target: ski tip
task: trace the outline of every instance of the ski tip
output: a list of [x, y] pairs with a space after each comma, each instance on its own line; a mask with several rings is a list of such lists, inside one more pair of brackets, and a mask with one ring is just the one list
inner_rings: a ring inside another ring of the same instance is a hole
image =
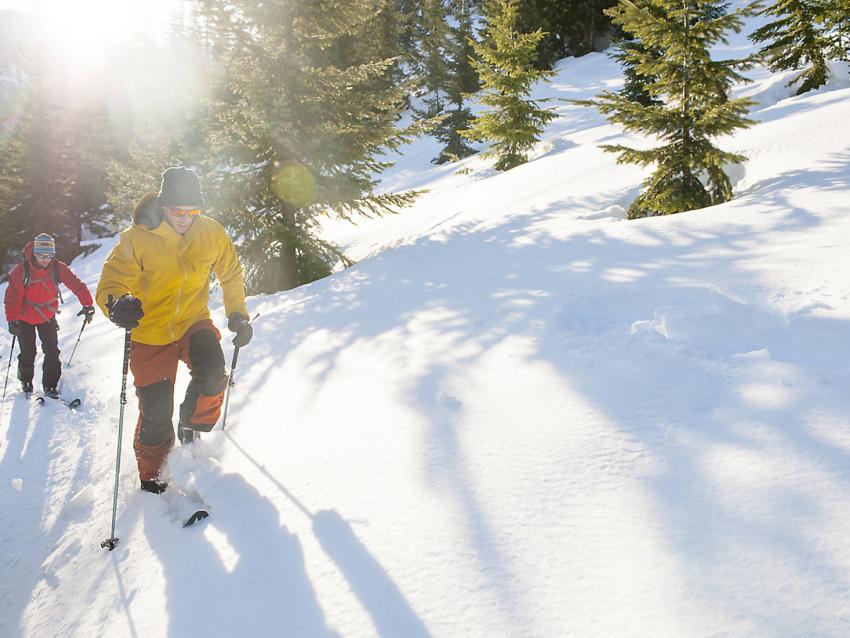
[[73, 400], [68, 403], [68, 407], [71, 409], [75, 409], [79, 407], [81, 405], [81, 401], [79, 398]]
[[183, 525], [184, 528], [194, 525], [195, 523], [208, 517], [209, 515], [209, 511], [201, 509], [194, 512], [186, 521]]
[[45, 401], [45, 399], [43, 396], [39, 396], [37, 397], [36, 398], [36, 402], [37, 402], [42, 405], [44, 405]]

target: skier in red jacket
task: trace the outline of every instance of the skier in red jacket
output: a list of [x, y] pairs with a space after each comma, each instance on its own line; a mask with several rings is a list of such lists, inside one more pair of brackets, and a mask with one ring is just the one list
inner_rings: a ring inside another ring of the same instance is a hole
[[17, 374], [25, 393], [32, 392], [36, 349], [35, 335], [38, 331], [44, 355], [42, 374], [42, 385], [46, 396], [58, 397], [57, 387], [61, 374], [58, 344], [58, 324], [55, 317], [62, 297], [57, 284], [62, 283], [75, 294], [83, 307], [77, 316], [84, 316], [84, 322], [91, 322], [95, 312], [91, 295], [86, 285], [62, 262], [55, 259], [55, 242], [52, 236], [42, 233], [24, 247], [24, 260], [12, 269], [4, 298], [6, 317], [9, 323], [9, 333], [17, 337], [20, 344]]

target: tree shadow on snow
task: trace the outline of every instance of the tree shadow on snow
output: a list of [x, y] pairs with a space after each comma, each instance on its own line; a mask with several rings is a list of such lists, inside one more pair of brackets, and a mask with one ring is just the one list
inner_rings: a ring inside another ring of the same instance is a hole
[[[816, 229], [822, 221], [792, 203], [788, 189], [815, 183], [834, 189], [848, 187], [847, 157], [835, 157], [825, 168], [777, 177], [780, 192], [753, 192], [752, 206], [768, 196], [779, 208], [766, 217], [733, 221], [717, 231], [700, 223], [711, 209], [608, 228], [556, 225], [564, 210], [594, 206], [595, 202], [565, 200], [544, 209], [507, 216], [502, 223], [482, 222], [464, 224], [382, 254], [307, 290], [303, 303], [289, 312], [266, 315], [269, 351], [288, 354], [313, 339], [310, 359], [301, 366], [317, 402], [347, 350], [363, 342], [397, 348], [398, 369], [419, 370], [404, 377], [401, 392], [429, 426], [423, 440], [423, 470], [445, 480], [465, 517], [469, 547], [481, 560], [480, 577], [503, 595], [503, 607], [518, 619], [532, 617], [505, 547], [497, 539], [504, 538], [479, 501], [458, 442], [458, 420], [445, 415], [446, 390], [457, 371], [473, 367], [507, 339], [519, 335], [535, 345], [522, 363], [545, 363], [612, 425], [623, 445], [633, 445], [658, 468], [645, 477], [623, 449], [609, 454], [631, 472], [653, 507], [634, 511], [650, 520], [679, 571], [682, 598], [748, 621], [754, 633], [796, 635], [833, 629], [823, 610], [845, 607], [850, 580], [830, 550], [811, 541], [811, 528], [828, 525], [812, 477], [827, 476], [845, 491], [850, 485], [850, 453], [812, 428], [811, 421], [825, 405], [838, 414], [850, 414], [850, 400], [829, 382], [846, 383], [850, 348], [850, 321], [819, 316], [817, 303], [788, 316], [756, 302], [762, 287], [752, 258], [771, 242]], [[714, 455], [722, 452], [745, 457], [782, 454], [808, 474], [799, 488], [766, 469], [733, 489], [735, 472], [728, 467], [719, 480]], [[422, 371], [410, 349], [427, 342], [435, 366]], [[828, 594], [821, 605], [799, 606], [807, 586]], [[790, 400], [760, 400], [759, 383], [780, 396], [784, 386]], [[331, 515], [324, 515], [341, 538], [349, 537]], [[265, 354], [250, 352], [246, 366], [258, 365]], [[260, 374], [248, 392], [260, 391], [268, 377]], [[518, 634], [533, 629], [520, 619], [513, 628]], [[563, 425], [581, 432], [582, 420]], [[325, 346], [315, 347], [319, 333]]]
[[[11, 412], [5, 404], [1, 413], [8, 424], [0, 469], [0, 511], [5, 513], [3, 521], [7, 534], [0, 561], [0, 634], [7, 636], [25, 635], [24, 618], [38, 588], [43, 582], [52, 589], [58, 586], [53, 569], [62, 566], [46, 563], [73, 524], [86, 518], [92, 505], [84, 499], [81, 505], [67, 504], [56, 513], [50, 510], [56, 500], [55, 490], [67, 485], [69, 495], [75, 495], [90, 484], [89, 460], [92, 452], [84, 446], [78, 463], [66, 478], [57, 479], [51, 449], [58, 444], [68, 448], [80, 442], [72, 434], [74, 428], [65, 420], [71, 417], [60, 406], [47, 404], [43, 408], [19, 395], [11, 399]], [[64, 553], [70, 556], [76, 555], [82, 547], [78, 538], [65, 545]], [[21, 480], [20, 489], [11, 487], [14, 480]]]

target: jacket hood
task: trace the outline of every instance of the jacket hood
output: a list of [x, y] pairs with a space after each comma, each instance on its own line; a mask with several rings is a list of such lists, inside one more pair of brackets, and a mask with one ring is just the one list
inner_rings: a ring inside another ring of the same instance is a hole
[[133, 212], [133, 224], [143, 226], [150, 230], [154, 230], [160, 226], [163, 220], [163, 216], [157, 192], [149, 192], [142, 197], [137, 204]]
[[24, 259], [29, 263], [31, 268], [41, 268], [41, 266], [35, 261], [33, 252], [35, 243], [34, 241], [29, 241], [25, 246], [23, 251]]

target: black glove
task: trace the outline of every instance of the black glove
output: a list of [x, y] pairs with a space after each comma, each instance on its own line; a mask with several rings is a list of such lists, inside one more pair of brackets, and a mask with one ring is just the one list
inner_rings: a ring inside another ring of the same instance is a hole
[[113, 303], [110, 309], [110, 320], [121, 328], [128, 329], [132, 329], [139, 325], [139, 321], [144, 315], [140, 300], [129, 295], [125, 295]]
[[253, 334], [253, 330], [248, 318], [239, 313], [231, 313], [228, 319], [228, 329], [236, 334], [232, 341], [233, 345], [241, 348], [245, 346], [251, 341]]
[[94, 306], [84, 306], [81, 310], [76, 316], [85, 316], [84, 323], [90, 323], [94, 317], [95, 311]]
[[8, 331], [10, 335], [16, 336], [20, 336], [21, 329], [23, 328], [24, 322], [21, 320], [14, 320], [8, 323]]

